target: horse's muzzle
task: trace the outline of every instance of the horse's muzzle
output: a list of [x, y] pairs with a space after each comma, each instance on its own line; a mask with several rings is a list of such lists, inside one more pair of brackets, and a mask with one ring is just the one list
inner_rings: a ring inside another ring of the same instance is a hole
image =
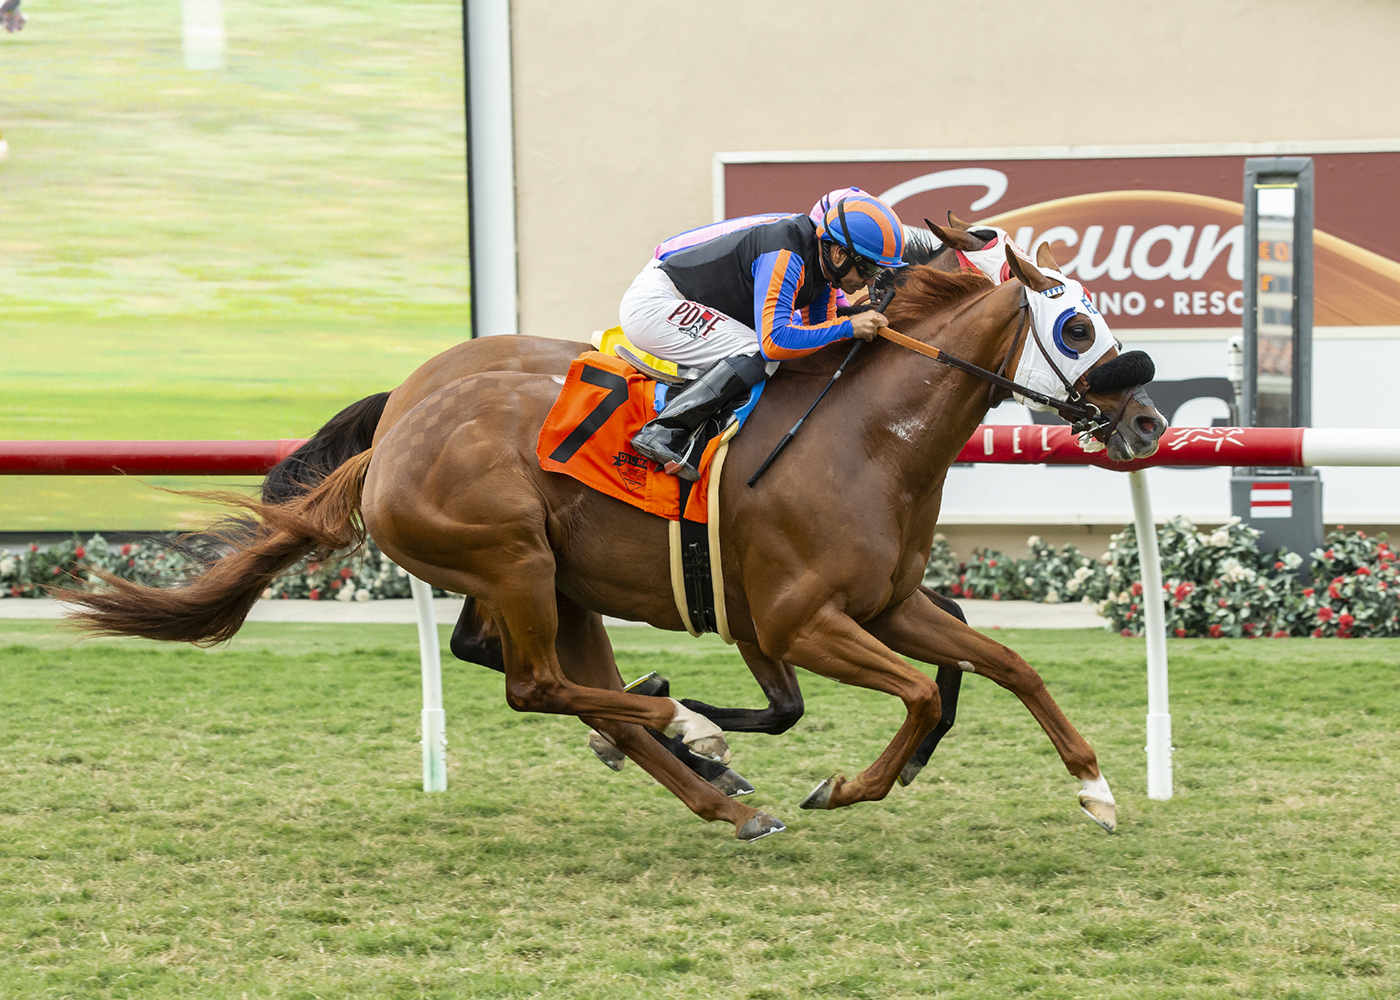
[[1139, 386], [1131, 390], [1130, 396], [1106, 442], [1108, 457], [1114, 461], [1122, 462], [1145, 458], [1155, 453], [1161, 437], [1167, 428], [1167, 421], [1154, 405], [1143, 387]]

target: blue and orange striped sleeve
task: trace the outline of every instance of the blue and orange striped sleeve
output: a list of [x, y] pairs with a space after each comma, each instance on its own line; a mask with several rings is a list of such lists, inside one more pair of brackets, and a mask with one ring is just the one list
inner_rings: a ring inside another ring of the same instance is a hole
[[761, 254], [754, 264], [754, 317], [763, 355], [770, 360], [788, 360], [812, 353], [829, 343], [853, 336], [853, 327], [848, 319], [835, 317], [835, 300], [829, 287], [818, 295], [809, 308], [809, 316], [824, 315], [828, 318], [821, 322], [804, 325], [795, 304], [797, 294], [803, 283], [805, 267], [801, 257], [788, 249]]

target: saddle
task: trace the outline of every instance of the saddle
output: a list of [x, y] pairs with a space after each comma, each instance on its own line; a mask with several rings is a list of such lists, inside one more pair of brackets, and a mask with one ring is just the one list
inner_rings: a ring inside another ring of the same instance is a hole
[[709, 479], [716, 454], [737, 432], [756, 405], [763, 385], [715, 416], [704, 431], [709, 437], [700, 462], [701, 477], [692, 489], [631, 448], [631, 436], [663, 410], [670, 389], [700, 374], [635, 349], [617, 328], [595, 336], [595, 341], [617, 353], [586, 352], [572, 363], [561, 390], [544, 423], [536, 447], [542, 469], [568, 475], [591, 488], [668, 520], [687, 519], [704, 525], [708, 520]]

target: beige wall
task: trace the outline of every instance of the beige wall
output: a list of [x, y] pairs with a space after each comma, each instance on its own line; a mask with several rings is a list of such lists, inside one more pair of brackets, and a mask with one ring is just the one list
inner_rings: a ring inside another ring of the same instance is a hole
[[[1400, 138], [1400, 88], [1393, 69], [1400, 40], [1400, 5], [1389, 0], [1112, 2], [967, 4], [964, 0], [894, 0], [869, 5], [810, 0], [628, 0], [512, 0], [516, 124], [521, 332], [575, 339], [616, 322], [618, 299], [660, 238], [711, 220], [712, 155], [720, 151], [1244, 142]], [[881, 12], [877, 20], [853, 21], [855, 12]]]

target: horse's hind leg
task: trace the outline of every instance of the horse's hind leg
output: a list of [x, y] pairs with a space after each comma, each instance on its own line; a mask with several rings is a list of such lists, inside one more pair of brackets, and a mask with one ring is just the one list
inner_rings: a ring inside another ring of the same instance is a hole
[[1108, 784], [1100, 772], [1094, 750], [1069, 721], [1049, 693], [1038, 673], [1019, 655], [935, 607], [925, 595], [918, 592], [866, 625], [868, 629], [899, 653], [921, 661], [984, 675], [1016, 695], [1040, 724], [1055, 747], [1068, 771], [1082, 782], [1079, 797], [1082, 810], [1111, 833], [1116, 829], [1116, 805]]
[[725, 731], [762, 733], [776, 735], [787, 732], [804, 714], [804, 702], [794, 669], [791, 665], [768, 657], [753, 643], [737, 642], [740, 652], [754, 677], [769, 700], [765, 709], [733, 709], [719, 708], [691, 699], [682, 699], [682, 704], [708, 718]]
[[[754, 840], [785, 829], [784, 824], [772, 816], [736, 802], [723, 792], [691, 771], [642, 727], [584, 715], [582, 720], [607, 736], [609, 740], [702, 818], [708, 821], [727, 820], [733, 823], [738, 840]], [[570, 680], [579, 684], [621, 692], [622, 682], [616, 668], [610, 643], [599, 616], [583, 610], [560, 594], [558, 605], [560, 663]]]

